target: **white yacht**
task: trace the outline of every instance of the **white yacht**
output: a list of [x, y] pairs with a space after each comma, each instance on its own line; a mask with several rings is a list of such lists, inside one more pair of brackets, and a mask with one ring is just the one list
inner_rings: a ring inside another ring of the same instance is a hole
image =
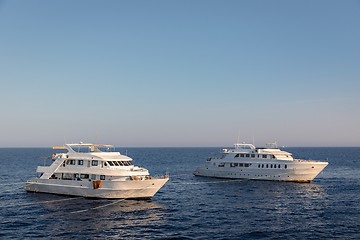
[[233, 149], [222, 149], [223, 154], [221, 158], [208, 158], [205, 165], [196, 169], [193, 175], [200, 176], [223, 178], [242, 179], [268, 180], [299, 182], [311, 182], [328, 164], [328, 162], [294, 159], [291, 153], [281, 150], [274, 144], [269, 144], [264, 148], [256, 148], [253, 144], [237, 143]]
[[27, 181], [24, 187], [25, 191], [36, 192], [40, 192], [67, 195], [100, 198], [116, 198], [147, 199], [153, 197], [158, 191], [169, 179], [167, 175], [157, 178], [151, 177], [147, 169], [133, 165], [132, 158], [121, 154], [115, 151], [115, 147], [112, 145], [83, 143], [77, 144], [66, 144], [63, 146], [53, 147], [53, 149], [64, 149], [68, 152], [58, 153], [52, 155], [53, 163], [49, 166], [37, 166], [38, 177]]

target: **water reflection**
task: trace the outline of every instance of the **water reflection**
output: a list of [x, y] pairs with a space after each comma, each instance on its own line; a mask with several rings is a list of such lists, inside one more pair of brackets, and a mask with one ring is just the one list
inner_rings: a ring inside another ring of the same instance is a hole
[[85, 237], [94, 236], [101, 233], [101, 237], [105, 234], [123, 236], [130, 234], [134, 229], [141, 228], [141, 231], [146, 231], [151, 226], [163, 224], [164, 218], [164, 207], [154, 200], [143, 201], [131, 200], [119, 200], [91, 199], [75, 197], [69, 197], [38, 193], [40, 194], [30, 194], [28, 199], [33, 203], [29, 209], [32, 213], [37, 215], [37, 220], [49, 224], [54, 224], [54, 228], [47, 227], [48, 235], [52, 236], [63, 237], [77, 233]]

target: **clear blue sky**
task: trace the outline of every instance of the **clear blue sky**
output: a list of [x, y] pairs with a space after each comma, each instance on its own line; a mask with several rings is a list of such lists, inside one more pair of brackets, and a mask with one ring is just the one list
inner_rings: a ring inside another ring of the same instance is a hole
[[269, 1], [265, 0], [239, 1], [186, 0], [178, 1], [80, 1], [14, 0], [0, 2], [0, 147], [35, 146], [49, 146], [78, 141], [110, 143], [121, 146], [229, 146], [238, 140], [252, 142], [253, 137], [258, 146], [273, 141], [289, 146], [360, 146], [360, 1], [342, 0]]

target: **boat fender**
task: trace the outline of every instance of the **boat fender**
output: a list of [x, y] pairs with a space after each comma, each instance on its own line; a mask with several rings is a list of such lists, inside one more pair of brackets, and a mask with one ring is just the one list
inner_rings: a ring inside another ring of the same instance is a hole
[[102, 187], [102, 181], [100, 180], [94, 180], [93, 183], [93, 189], [97, 189]]

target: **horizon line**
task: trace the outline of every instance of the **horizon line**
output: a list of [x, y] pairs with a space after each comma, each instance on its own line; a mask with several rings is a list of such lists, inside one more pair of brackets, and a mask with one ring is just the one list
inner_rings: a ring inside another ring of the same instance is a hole
[[[114, 145], [115, 148], [231, 148], [228, 146], [116, 146]], [[280, 146], [277, 148], [355, 148], [360, 147], [360, 146], [349, 145], [347, 146], [332, 146], [334, 145], [328, 146], [320, 145], [317, 145], [313, 146]], [[4, 146], [0, 146], [0, 149], [13, 148], [13, 149], [18, 148], [51, 148], [52, 150], [52, 146]]]

